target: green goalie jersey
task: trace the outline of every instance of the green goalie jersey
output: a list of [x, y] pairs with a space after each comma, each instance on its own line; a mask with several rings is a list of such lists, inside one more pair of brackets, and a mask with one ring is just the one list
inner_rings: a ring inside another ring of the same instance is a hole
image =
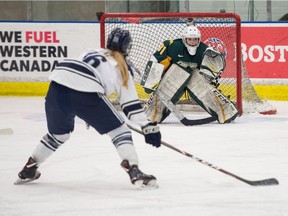
[[204, 51], [209, 47], [207, 45], [201, 42], [200, 43], [196, 53], [194, 56], [191, 56], [182, 41], [182, 39], [177, 39], [173, 40], [168, 40], [164, 41], [157, 51], [152, 55], [157, 59], [158, 63], [160, 63], [164, 65], [164, 71], [167, 71], [172, 64], [175, 63], [182, 67], [186, 68], [189, 67], [192, 69], [197, 68], [199, 69], [202, 62], [203, 55]]

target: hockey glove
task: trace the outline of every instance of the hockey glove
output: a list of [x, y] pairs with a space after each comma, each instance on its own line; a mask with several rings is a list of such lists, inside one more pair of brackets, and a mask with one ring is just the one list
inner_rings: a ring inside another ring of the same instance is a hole
[[145, 142], [152, 145], [153, 146], [157, 148], [161, 146], [161, 134], [159, 129], [159, 125], [158, 127], [157, 122], [151, 123], [153, 122], [151, 122], [146, 125], [142, 127], [142, 131], [145, 137]]

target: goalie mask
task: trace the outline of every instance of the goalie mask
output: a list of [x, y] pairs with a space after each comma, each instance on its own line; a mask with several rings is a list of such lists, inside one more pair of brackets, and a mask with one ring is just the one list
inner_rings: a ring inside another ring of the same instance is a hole
[[132, 45], [132, 39], [129, 31], [128, 30], [124, 30], [120, 28], [114, 28], [108, 36], [107, 43], [107, 48], [113, 51], [118, 51], [122, 53], [124, 54], [122, 55], [128, 55], [131, 49]]
[[[201, 36], [201, 32], [199, 30], [196, 26], [189, 26], [185, 28], [182, 35], [182, 40], [188, 51], [190, 55], [195, 55], [195, 54], [200, 43]], [[192, 46], [187, 43], [187, 38], [194, 38], [198, 39], [198, 43]]]

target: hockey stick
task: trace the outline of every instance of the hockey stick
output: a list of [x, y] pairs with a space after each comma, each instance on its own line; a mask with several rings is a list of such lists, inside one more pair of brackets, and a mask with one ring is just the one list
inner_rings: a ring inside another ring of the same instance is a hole
[[[195, 160], [198, 162], [207, 166], [237, 179], [252, 186], [264, 186], [279, 185], [278, 179], [272, 178], [262, 180], [258, 180], [254, 181], [248, 180], [238, 176], [214, 165], [188, 153], [173, 146], [163, 141], [161, 141], [161, 144], [171, 149]], [[143, 135], [143, 132], [134, 127], [130, 125], [128, 125], [129, 128], [134, 131], [138, 133]]]
[[[194, 120], [186, 118], [177, 107], [177, 106], [170, 101], [165, 95], [158, 90], [152, 89], [148, 89], [154, 92], [164, 104], [171, 112], [173, 112], [176, 117], [183, 125], [188, 126], [192, 126], [206, 124], [213, 122], [217, 120], [216, 117], [210, 117], [202, 119]], [[142, 77], [143, 76], [139, 69], [135, 67], [135, 66], [127, 57], [126, 59], [127, 63], [135, 70], [140, 77]]]

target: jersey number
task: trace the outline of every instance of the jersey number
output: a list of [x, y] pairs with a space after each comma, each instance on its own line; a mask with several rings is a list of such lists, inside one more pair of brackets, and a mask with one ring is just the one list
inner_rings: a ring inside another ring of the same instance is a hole
[[85, 56], [84, 55], [83, 61], [88, 64], [95, 68], [96, 68], [102, 63], [100, 62], [105, 62], [108, 60], [105, 57], [99, 54], [95, 54], [97, 53], [93, 54], [90, 53], [88, 54]]

